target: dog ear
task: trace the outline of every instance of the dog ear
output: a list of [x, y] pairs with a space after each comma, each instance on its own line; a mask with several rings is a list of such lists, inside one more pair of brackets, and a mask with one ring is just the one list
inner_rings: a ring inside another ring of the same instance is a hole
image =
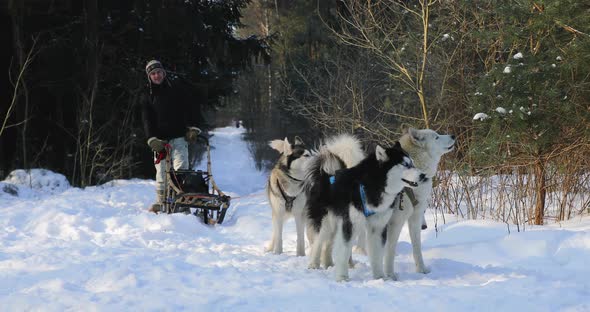
[[415, 145], [419, 146], [423, 146], [424, 139], [421, 134], [417, 130], [413, 128], [409, 128], [408, 131], [408, 133], [412, 143]]
[[287, 137], [285, 137], [283, 145], [283, 151], [284, 155], [290, 155], [292, 152], [291, 144], [289, 142]]
[[378, 145], [377, 145], [375, 150], [376, 156], [377, 161], [382, 163], [388, 161], [389, 159], [389, 158], [385, 149]]
[[291, 153], [291, 146], [286, 136], [284, 140], [274, 140], [269, 142], [269, 146], [274, 149], [278, 151], [279, 153], [287, 155]]
[[400, 128], [402, 135], [407, 134], [409, 130], [410, 129], [412, 128], [410, 124], [404, 123], [402, 123], [400, 127]]
[[298, 136], [295, 136], [294, 145], [304, 145], [304, 143], [302, 139]]
[[284, 141], [282, 140], [273, 140], [269, 142], [269, 146], [274, 149], [278, 151], [279, 153], [283, 153], [284, 151]]

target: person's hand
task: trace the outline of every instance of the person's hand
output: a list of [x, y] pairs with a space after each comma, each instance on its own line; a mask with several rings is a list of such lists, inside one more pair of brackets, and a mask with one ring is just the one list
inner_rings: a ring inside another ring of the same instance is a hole
[[155, 137], [150, 137], [152, 138], [149, 138], [147, 143], [154, 152], [160, 152], [165, 149], [164, 148], [167, 141], [162, 140]]
[[196, 142], [198, 136], [201, 132], [201, 130], [197, 127], [188, 127], [188, 129], [185, 138], [187, 142], [192, 143]]

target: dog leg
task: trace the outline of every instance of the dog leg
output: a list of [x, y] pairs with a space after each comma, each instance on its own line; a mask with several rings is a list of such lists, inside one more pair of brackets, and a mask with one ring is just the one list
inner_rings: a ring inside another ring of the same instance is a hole
[[323, 267], [327, 269], [328, 268], [332, 266], [334, 266], [332, 255], [334, 239], [333, 237], [328, 237], [325, 241], [322, 248], [321, 261]]
[[359, 230], [357, 244], [355, 250], [356, 253], [367, 255], [366, 246], [367, 245], [366, 238], [366, 234], [365, 230]]
[[308, 226], [308, 238], [310, 239], [311, 247], [309, 258], [309, 262], [308, 269], [320, 269], [320, 259], [323, 242], [321, 228], [319, 234], [312, 226]]
[[425, 217], [423, 214], [422, 219], [422, 224], [421, 228], [422, 230], [426, 230], [428, 227], [427, 223], [425, 219]]
[[304, 238], [305, 221], [304, 216], [301, 214], [295, 214], [294, 217], [296, 226], [297, 234], [297, 256], [305, 256], [305, 236]]
[[389, 223], [387, 226], [387, 239], [385, 252], [384, 259], [384, 269], [386, 276], [387, 276], [394, 280], [398, 280], [398, 276], [395, 274], [394, 265], [394, 261], [396, 252], [396, 248], [403, 225], [405, 223], [406, 217], [399, 214], [394, 214], [391, 218]]
[[348, 260], [352, 252], [352, 245], [350, 241], [346, 241], [342, 232], [342, 227], [339, 226], [334, 239], [334, 261], [335, 259], [334, 267], [334, 271], [336, 275], [336, 281], [340, 282], [348, 280]]
[[348, 270], [348, 263], [352, 253], [352, 246], [351, 235], [352, 225], [348, 222], [344, 221], [337, 225], [336, 233], [334, 239], [334, 249], [335, 271], [336, 281], [346, 281], [349, 279]]
[[421, 229], [423, 218], [423, 214], [421, 209], [416, 209], [413, 213], [408, 220], [408, 225], [411, 241], [413, 253], [413, 256], [416, 268], [416, 272], [425, 274], [430, 273], [430, 269], [425, 266], [423, 259], [422, 251], [421, 246]]
[[379, 279], [384, 277], [383, 262], [383, 255], [384, 251], [386, 228], [375, 228], [368, 225], [367, 234], [367, 249], [374, 280], [375, 279]]
[[309, 246], [311, 247], [313, 244], [316, 233], [313, 227], [309, 222], [307, 225], [306, 223], [306, 234], [308, 241]]
[[[277, 218], [274, 207], [271, 211], [272, 213], [272, 235], [270, 243], [269, 243], [265, 249], [266, 252], [272, 252], [274, 249], [276, 237], [276, 232], [275, 219]], [[272, 206], [272, 200], [270, 200], [271, 204]]]
[[282, 235], [283, 229], [284, 217], [283, 213], [277, 212], [279, 213], [275, 213], [275, 211], [273, 208], [273, 214], [272, 221], [273, 225], [272, 252], [277, 255], [282, 253], [282, 242], [283, 244]]

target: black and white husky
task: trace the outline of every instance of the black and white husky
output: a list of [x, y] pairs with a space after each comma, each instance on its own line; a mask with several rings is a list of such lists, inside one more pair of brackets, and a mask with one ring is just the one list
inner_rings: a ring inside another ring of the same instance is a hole
[[[422, 184], [412, 190], [413, 198], [408, 195], [408, 192], [404, 192], [403, 198], [401, 204], [402, 209], [394, 210], [391, 216], [387, 229], [387, 250], [384, 260], [385, 274], [393, 279], [397, 279], [394, 269], [394, 263], [395, 251], [402, 227], [407, 220], [408, 226], [416, 269], [417, 273], [429, 273], [430, 269], [425, 266], [423, 259], [421, 247], [421, 229], [425, 228], [424, 215], [431, 197], [433, 186], [431, 182]], [[430, 181], [435, 176], [438, 165], [443, 155], [453, 150], [455, 145], [455, 135], [443, 135], [429, 129], [416, 129], [411, 128], [404, 129], [404, 133], [399, 141], [402, 147], [412, 158], [416, 167], [427, 175], [426, 176]]]
[[[321, 219], [325, 212], [325, 208], [310, 209], [309, 205], [315, 204], [317, 198], [321, 200], [325, 187], [320, 184], [326, 180], [322, 179], [323, 175], [334, 176], [338, 170], [355, 166], [366, 157], [360, 142], [353, 136], [345, 134], [325, 139], [320, 149], [320, 152], [316, 152], [307, 163], [305, 178], [305, 192], [308, 199], [306, 204], [307, 234], [309, 242], [313, 249], [315, 238], [320, 231], [316, 230], [319, 226], [309, 221]], [[317, 242], [316, 247], [320, 249], [321, 255], [321, 264], [326, 268], [333, 265], [332, 256], [332, 250], [333, 236], [328, 239], [323, 239]], [[309, 266], [315, 268], [319, 268], [319, 264]], [[314, 199], [309, 200], [310, 197]]]
[[270, 173], [266, 189], [272, 211], [272, 226], [273, 228], [272, 239], [266, 250], [277, 254], [281, 254], [283, 241], [282, 236], [284, 222], [290, 217], [294, 216], [297, 232], [297, 256], [305, 256], [305, 244], [304, 240], [305, 218], [305, 209], [306, 197], [303, 191], [304, 166], [310, 155], [304, 144], [300, 138], [296, 137], [293, 145], [290, 144], [287, 138], [283, 140], [274, 140], [269, 143], [270, 146], [281, 153], [280, 157]]
[[[415, 168], [411, 159], [403, 150], [398, 142], [387, 150], [378, 145], [374, 152], [364, 158], [359, 142], [353, 138], [344, 136], [347, 140], [357, 142], [341, 148], [336, 154], [327, 147], [320, 150], [319, 154], [308, 163], [306, 178], [307, 206], [309, 222], [307, 229], [311, 243], [310, 268], [319, 268], [321, 257], [328, 258], [329, 255], [322, 255], [322, 249], [328, 254], [333, 240], [333, 252], [335, 267], [336, 281], [348, 280], [348, 265], [352, 250], [352, 238], [357, 237], [359, 232], [366, 230], [369, 257], [373, 275], [375, 279], [384, 277], [383, 258], [386, 235], [386, 226], [394, 210], [400, 207], [395, 205], [396, 199], [405, 186], [415, 187], [426, 181], [425, 175]], [[347, 158], [354, 165], [348, 166], [342, 158]], [[333, 169], [345, 167], [332, 174]]]

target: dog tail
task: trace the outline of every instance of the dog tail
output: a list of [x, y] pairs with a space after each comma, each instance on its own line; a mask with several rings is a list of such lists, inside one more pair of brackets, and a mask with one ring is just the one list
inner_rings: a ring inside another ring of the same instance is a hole
[[324, 146], [328, 153], [334, 155], [331, 157], [327, 156], [324, 167], [327, 173], [333, 174], [333, 172], [327, 170], [334, 168], [332, 166], [334, 163], [333, 156], [339, 158], [347, 169], [355, 166], [362, 161], [365, 157], [360, 141], [355, 137], [349, 134], [342, 134], [328, 139]]
[[327, 176], [333, 176], [338, 170], [355, 166], [366, 157], [361, 147], [361, 144], [358, 139], [351, 135], [344, 134], [333, 137], [327, 139], [316, 154], [309, 161], [306, 167], [305, 182], [305, 188], [309, 190], [317, 182], [327, 178]]

